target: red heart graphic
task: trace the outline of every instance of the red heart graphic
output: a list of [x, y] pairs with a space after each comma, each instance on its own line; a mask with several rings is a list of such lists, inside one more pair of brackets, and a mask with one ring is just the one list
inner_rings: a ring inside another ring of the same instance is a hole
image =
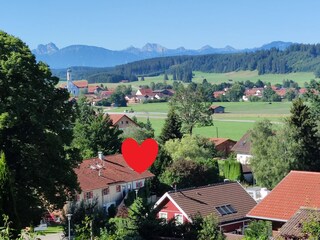
[[157, 142], [153, 139], [150, 138], [145, 140], [140, 146], [134, 139], [130, 138], [128, 138], [123, 142], [121, 147], [122, 153], [123, 156], [128, 165], [135, 171], [139, 173], [141, 173], [148, 169], [156, 159], [158, 152], [158, 146]]

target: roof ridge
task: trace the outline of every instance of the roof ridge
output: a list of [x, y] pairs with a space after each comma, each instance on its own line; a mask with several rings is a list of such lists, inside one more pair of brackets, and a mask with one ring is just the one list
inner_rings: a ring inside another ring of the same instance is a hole
[[206, 185], [202, 186], [194, 187], [184, 188], [175, 190], [171, 190], [166, 193], [170, 193], [168, 194], [173, 193], [179, 192], [192, 190], [196, 189], [200, 189], [210, 187], [222, 185], [234, 183], [239, 183], [236, 181], [225, 181], [227, 182], [222, 182], [211, 184]]
[[290, 173], [298, 173], [309, 174], [313, 174], [317, 175], [320, 174], [320, 172], [310, 171], [303, 171], [295, 170], [291, 170]]

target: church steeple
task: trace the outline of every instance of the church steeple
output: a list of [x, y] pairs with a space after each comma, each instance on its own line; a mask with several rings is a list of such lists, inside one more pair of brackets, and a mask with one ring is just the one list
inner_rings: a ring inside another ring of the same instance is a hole
[[68, 69], [67, 72], [67, 81], [72, 81], [71, 72], [72, 72], [71, 69]]

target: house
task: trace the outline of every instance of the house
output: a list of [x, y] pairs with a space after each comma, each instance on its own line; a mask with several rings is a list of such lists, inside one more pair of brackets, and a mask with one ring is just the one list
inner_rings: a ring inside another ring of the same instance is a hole
[[242, 164], [249, 164], [249, 161], [252, 156], [250, 152], [251, 148], [251, 143], [250, 136], [251, 134], [249, 130], [248, 132], [246, 132], [236, 144], [232, 147], [231, 151], [232, 151], [237, 154], [237, 161], [238, 161]]
[[151, 91], [155, 94], [158, 94], [165, 97], [169, 97], [173, 96], [173, 91], [171, 91], [167, 89], [163, 89], [161, 90], [155, 90]]
[[217, 151], [223, 154], [223, 156], [228, 156], [231, 152], [232, 147], [236, 144], [236, 141], [232, 140], [228, 138], [210, 138], [209, 140], [215, 144], [215, 147]]
[[218, 106], [212, 105], [211, 107], [210, 105], [210, 109], [212, 113], [212, 114], [217, 113], [223, 113], [226, 111], [224, 109], [226, 108], [222, 106]]
[[109, 118], [112, 120], [113, 124], [113, 125], [117, 125], [119, 128], [120, 129], [125, 129], [129, 127], [138, 127], [140, 126], [136, 123], [129, 117], [125, 114], [109, 114]]
[[216, 99], [220, 97], [220, 96], [224, 96], [226, 92], [227, 91], [215, 91], [213, 94], [214, 98]]
[[141, 188], [145, 186], [145, 181], [155, 176], [147, 170], [141, 174], [137, 173], [133, 169], [129, 167], [121, 154], [104, 156], [100, 151], [97, 157], [83, 160], [83, 162], [75, 169], [82, 192], [77, 195], [77, 203], [83, 200], [88, 202], [96, 200], [99, 207], [103, 207], [107, 210], [110, 205], [118, 205], [129, 191]]
[[248, 101], [249, 99], [249, 97], [254, 96], [261, 98], [262, 98], [262, 96], [264, 88], [259, 88], [253, 87], [255, 88], [247, 89], [246, 89], [242, 98], [244, 101]]
[[156, 202], [155, 207], [158, 218], [163, 218], [167, 220], [174, 218], [176, 219], [176, 223], [181, 224], [187, 222], [192, 222], [192, 216], [199, 214], [204, 217], [210, 214], [214, 214], [218, 218], [219, 228], [225, 232], [235, 232], [242, 233], [245, 226], [248, 224], [249, 220], [245, 215], [257, 204], [253, 199], [238, 182], [224, 182], [221, 183], [194, 188], [170, 191], [166, 193]]
[[113, 93], [113, 91], [101, 91], [100, 93], [100, 97], [103, 98], [109, 98]]
[[87, 93], [88, 91], [88, 81], [86, 80], [81, 80], [73, 81], [71, 75], [71, 71], [72, 70], [68, 69], [67, 74], [67, 83], [66, 87], [69, 93], [73, 96], [77, 97], [81, 94], [79, 93]]
[[311, 208], [305, 207], [301, 207], [279, 230], [277, 236], [276, 234], [275, 239], [277, 239], [277, 237], [281, 237], [281, 238], [286, 240], [301, 239], [309, 239], [303, 231], [303, 224], [311, 220], [316, 220], [318, 223], [320, 219], [320, 209]]
[[88, 94], [96, 94], [102, 90], [103, 89], [99, 86], [88, 86]]
[[127, 95], [126, 94], [125, 99], [129, 105], [130, 104], [135, 103], [139, 103], [139, 100], [136, 95]]
[[146, 89], [140, 88], [142, 89], [138, 89], [135, 95], [138, 96], [143, 96], [143, 97], [147, 96], [151, 97], [149, 96], [154, 96], [152, 89]]
[[259, 219], [272, 221], [272, 226], [273, 230], [277, 231], [287, 222], [288, 222], [301, 207], [320, 208], [320, 172], [291, 171], [270, 193], [247, 214], [247, 217], [255, 219]]

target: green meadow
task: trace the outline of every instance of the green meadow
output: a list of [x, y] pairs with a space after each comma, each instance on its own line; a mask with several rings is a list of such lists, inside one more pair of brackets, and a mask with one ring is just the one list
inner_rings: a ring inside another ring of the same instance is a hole
[[[224, 82], [229, 82], [244, 81], [249, 80], [255, 82], [259, 79], [264, 82], [270, 82], [271, 84], [282, 83], [283, 80], [292, 80], [298, 83], [300, 87], [304, 87], [304, 83], [308, 82], [312, 79], [315, 79], [314, 73], [310, 72], [299, 72], [284, 74], [269, 74], [259, 75], [257, 71], [240, 71], [225, 73], [209, 73], [194, 71], [194, 76], [192, 81], [196, 83], [201, 83], [205, 78], [209, 82], [213, 84], [218, 84]], [[150, 85], [151, 82], [157, 83], [159, 82], [163, 83], [164, 75], [161, 75], [153, 77], [144, 77], [145, 81], [140, 81], [128, 83], [102, 83], [110, 89], [115, 89], [119, 85], [132, 85], [133, 90], [137, 90], [140, 85]], [[169, 79], [166, 83], [171, 85], [173, 84], [172, 75], [168, 75]], [[97, 85], [96, 83], [92, 85]]]
[[[230, 138], [234, 140], [239, 140], [244, 133], [248, 130], [251, 129], [256, 121], [260, 121], [264, 119], [268, 119], [275, 123], [282, 123], [284, 118], [288, 116], [290, 112], [291, 102], [275, 102], [270, 104], [262, 102], [217, 102], [213, 105], [220, 105], [225, 107], [225, 113], [212, 115], [213, 119], [213, 125], [205, 127], [196, 127], [194, 130], [194, 134], [198, 134], [207, 137], [217, 137]], [[160, 133], [162, 128], [169, 108], [168, 103], [150, 103], [148, 104], [138, 104], [130, 105], [125, 108], [120, 108], [109, 110], [107, 112], [123, 112], [126, 110], [134, 109], [134, 113], [128, 115], [131, 116], [135, 115], [139, 121], [146, 122], [147, 118], [149, 117], [157, 137]]]

